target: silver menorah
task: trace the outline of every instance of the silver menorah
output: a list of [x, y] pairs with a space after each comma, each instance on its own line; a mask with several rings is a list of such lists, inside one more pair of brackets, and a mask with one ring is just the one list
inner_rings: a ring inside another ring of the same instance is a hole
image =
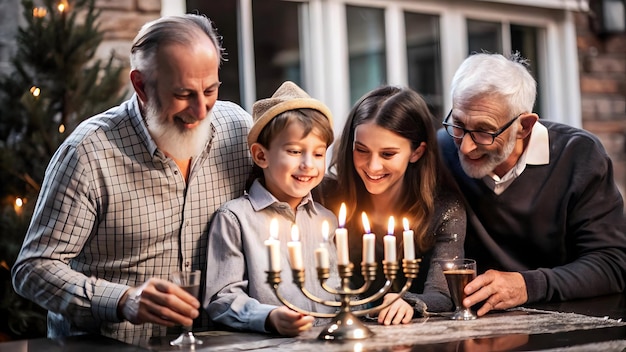
[[[352, 310], [353, 308], [366, 305], [383, 297], [391, 289], [399, 269], [398, 261], [383, 261], [383, 269], [386, 281], [381, 289], [369, 297], [358, 298], [369, 289], [376, 277], [377, 263], [362, 263], [362, 274], [365, 280], [361, 287], [356, 289], [350, 289], [350, 279], [353, 273], [353, 264], [338, 265], [338, 272], [341, 279], [341, 288], [330, 287], [326, 282], [330, 276], [330, 268], [317, 267], [318, 280], [325, 291], [341, 297], [339, 301], [331, 301], [322, 299], [314, 295], [304, 287], [305, 279], [304, 269], [292, 269], [293, 277], [293, 282], [307, 298], [317, 303], [332, 307], [339, 307], [338, 313], [322, 313], [304, 310], [292, 304], [282, 297], [278, 289], [281, 282], [280, 271], [267, 271], [268, 281], [277, 297], [283, 304], [291, 309], [300, 313], [320, 318], [333, 318], [331, 323], [326, 326], [318, 336], [318, 339], [327, 340], [350, 340], [365, 339], [375, 334], [362, 322], [357, 317], [378, 312], [392, 304], [395, 300], [370, 308]], [[400, 298], [410, 288], [413, 279], [417, 277], [420, 259], [403, 259], [402, 264], [404, 275], [407, 280], [396, 298]]]

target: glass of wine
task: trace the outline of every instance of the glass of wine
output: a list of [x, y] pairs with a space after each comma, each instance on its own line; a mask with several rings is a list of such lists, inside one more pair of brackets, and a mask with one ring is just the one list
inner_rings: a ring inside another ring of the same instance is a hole
[[[197, 298], [199, 296], [199, 292], [201, 279], [201, 270], [196, 270], [194, 271], [178, 271], [170, 274], [170, 280], [192, 295]], [[183, 332], [175, 339], [169, 342], [171, 346], [186, 346], [198, 344], [202, 344], [202, 341], [194, 336], [192, 330], [192, 326], [183, 326]]]
[[451, 317], [454, 320], [472, 320], [478, 317], [468, 308], [464, 307], [462, 303], [466, 296], [464, 289], [466, 285], [476, 277], [476, 262], [472, 259], [450, 259], [446, 260], [440, 261], [444, 275], [446, 279], [453, 303], [455, 304], [455, 311]]

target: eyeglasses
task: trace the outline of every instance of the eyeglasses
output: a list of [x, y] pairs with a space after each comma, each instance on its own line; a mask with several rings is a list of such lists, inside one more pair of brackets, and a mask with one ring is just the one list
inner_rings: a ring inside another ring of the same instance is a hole
[[490, 145], [494, 143], [495, 139], [513, 124], [523, 113], [519, 114], [495, 132], [489, 132], [477, 130], [469, 130], [464, 128], [447, 122], [451, 115], [452, 109], [445, 119], [443, 123], [447, 133], [452, 137], [458, 139], [462, 139], [465, 135], [465, 134], [469, 133], [471, 138], [476, 144], [481, 145]]

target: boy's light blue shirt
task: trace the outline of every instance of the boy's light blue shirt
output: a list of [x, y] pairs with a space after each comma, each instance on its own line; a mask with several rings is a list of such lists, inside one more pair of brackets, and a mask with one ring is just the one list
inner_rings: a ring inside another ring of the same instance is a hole
[[277, 218], [279, 225], [279, 239], [281, 243], [281, 274], [282, 282], [279, 287], [280, 294], [294, 305], [305, 310], [329, 313], [337, 309], [314, 303], [303, 295], [300, 290], [293, 282], [288, 257], [287, 242], [291, 240], [291, 226], [295, 223], [299, 226], [305, 272], [305, 287], [316, 296], [326, 300], [335, 300], [335, 297], [322, 289], [317, 278], [313, 251], [323, 242], [322, 221], [327, 220], [330, 226], [330, 238], [327, 244], [329, 249], [331, 274], [330, 285], [334, 287], [338, 284], [334, 239], [334, 230], [337, 226], [337, 218], [332, 212], [315, 202], [309, 193], [296, 208], [295, 214], [287, 203], [280, 202], [256, 179], [247, 194], [224, 204], [216, 213], [211, 223], [208, 240], [206, 292], [204, 306], [213, 321], [236, 329], [262, 332], [266, 332], [265, 323], [269, 312], [282, 304], [277, 298], [272, 288], [267, 282], [267, 271], [269, 267], [268, 253], [264, 241], [268, 239], [270, 223], [273, 218]]

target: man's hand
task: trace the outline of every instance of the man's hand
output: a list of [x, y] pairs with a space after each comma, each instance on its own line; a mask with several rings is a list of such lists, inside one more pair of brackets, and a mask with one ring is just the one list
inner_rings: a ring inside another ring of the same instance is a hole
[[468, 296], [463, 301], [464, 307], [470, 307], [480, 302], [485, 301], [481, 308], [477, 312], [477, 316], [483, 316], [492, 309], [501, 310], [518, 306], [527, 302], [528, 298], [525, 282], [521, 274], [516, 272], [504, 272], [493, 270], [489, 270], [480, 275], [464, 287], [464, 291]]
[[[378, 315], [378, 323], [384, 325], [392, 325], [405, 324], [409, 323], [412, 319], [413, 315], [413, 307], [401, 298], [399, 298], [389, 306], [380, 311]], [[383, 305], [397, 298], [398, 294], [394, 293], [386, 294], [383, 300]]]
[[295, 336], [302, 332], [310, 329], [313, 325], [314, 317], [302, 314], [294, 311], [284, 306], [272, 310], [269, 314], [267, 324], [269, 324], [268, 330], [274, 330], [281, 335], [288, 336]]
[[173, 326], [178, 325], [189, 326], [193, 324], [193, 319], [199, 315], [200, 302], [190, 294], [175, 284], [166, 280], [151, 278], [142, 285], [138, 287], [134, 287], [127, 290], [118, 303], [118, 310], [123, 318], [134, 324], [139, 324], [150, 322], [165, 326]]

